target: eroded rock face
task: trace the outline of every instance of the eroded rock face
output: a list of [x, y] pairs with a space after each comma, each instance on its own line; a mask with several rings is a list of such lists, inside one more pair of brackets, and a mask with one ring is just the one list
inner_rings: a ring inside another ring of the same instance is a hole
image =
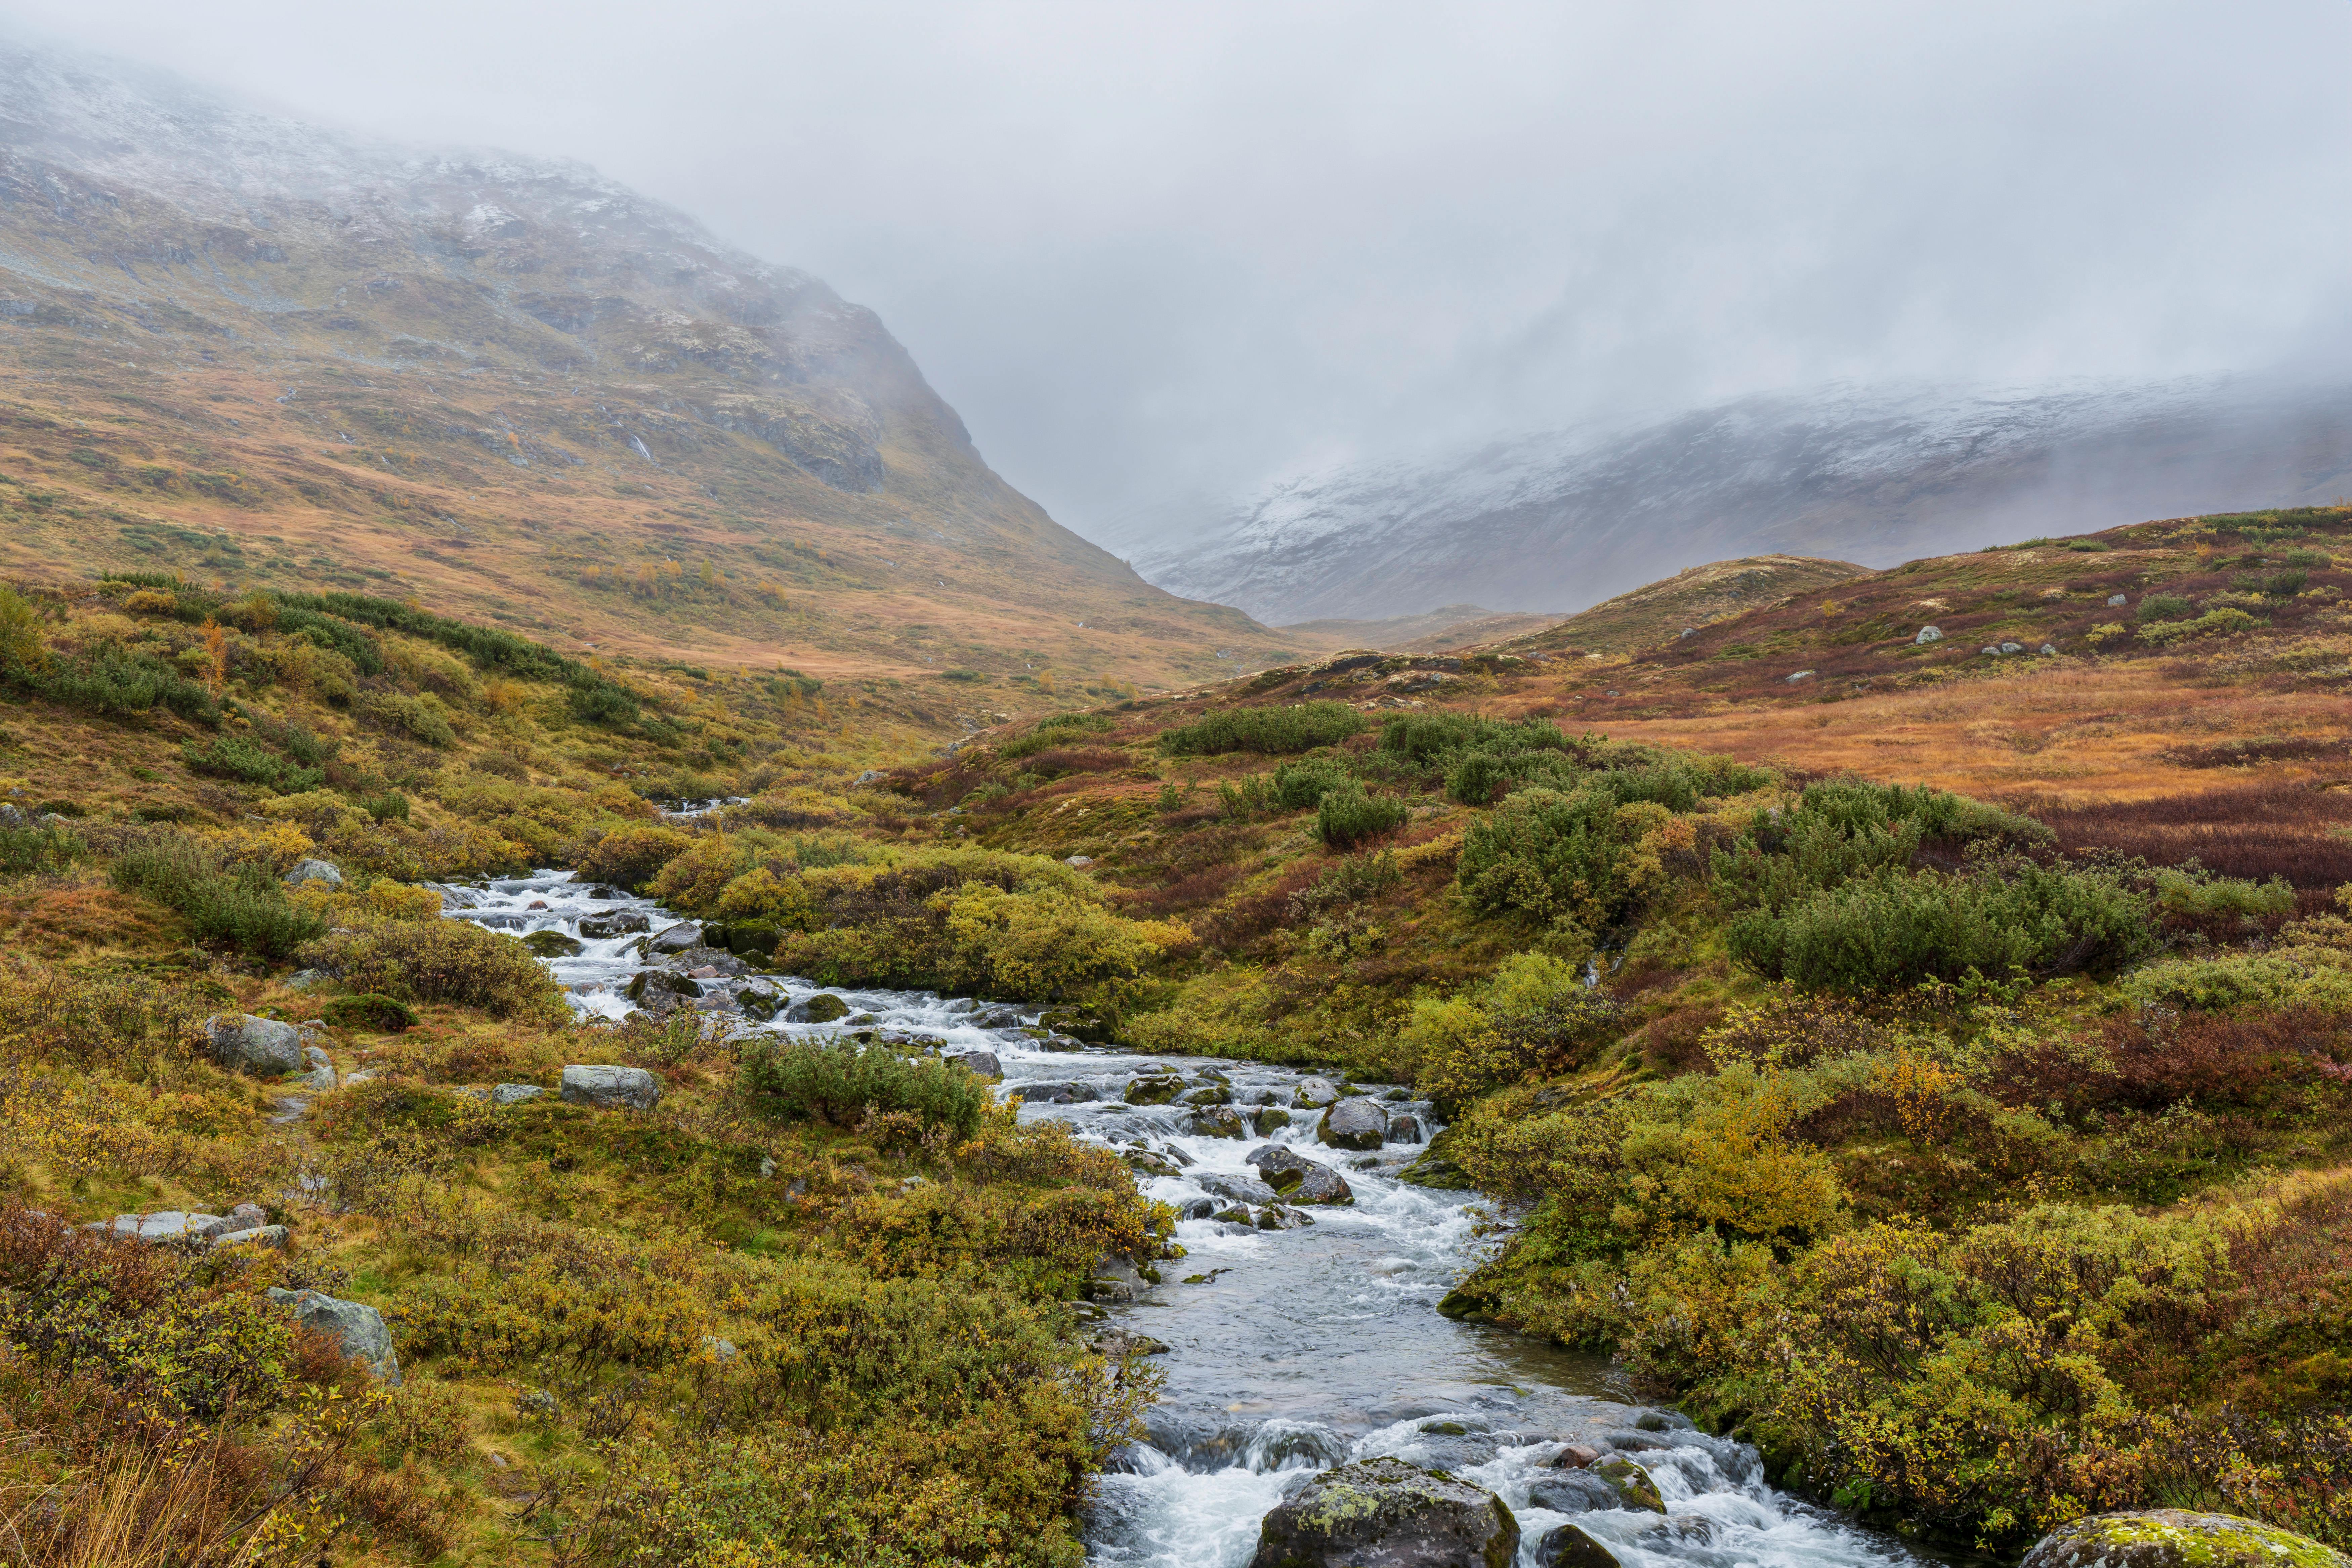
[[2050, 1533], [2028, 1553], [2021, 1568], [2352, 1568], [2346, 1556], [2311, 1538], [2234, 1516], [2175, 1510], [2152, 1510], [2103, 1514], [2082, 1519]]
[[294, 1025], [249, 1015], [219, 1015], [206, 1019], [203, 1026], [214, 1060], [228, 1069], [268, 1076], [280, 1076], [305, 1070], [304, 1038]]
[[1357, 1151], [1378, 1150], [1386, 1140], [1389, 1123], [1385, 1113], [1375, 1101], [1362, 1096], [1339, 1100], [1327, 1110], [1318, 1127], [1318, 1139], [1328, 1146]]
[[1251, 1568], [1510, 1568], [1517, 1556], [1520, 1531], [1507, 1507], [1486, 1489], [1386, 1458], [1351, 1463], [1320, 1474], [1266, 1516]]

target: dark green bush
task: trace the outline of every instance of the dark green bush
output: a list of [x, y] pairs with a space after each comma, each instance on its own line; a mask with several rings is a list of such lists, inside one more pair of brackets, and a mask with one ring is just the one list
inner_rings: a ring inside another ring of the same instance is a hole
[[855, 1127], [869, 1110], [918, 1112], [927, 1125], [949, 1127], [960, 1136], [971, 1136], [992, 1100], [986, 1084], [961, 1067], [934, 1058], [905, 1059], [883, 1045], [838, 1040], [819, 1042], [767, 1037], [745, 1049], [741, 1069], [743, 1087], [764, 1114], [785, 1121], [820, 1120], [837, 1126]]
[[395, 998], [372, 992], [334, 997], [322, 1005], [321, 1016], [330, 1026], [376, 1032], [399, 1033], [415, 1026], [419, 1020], [414, 1010]]
[[1546, 921], [1566, 916], [1593, 926], [1611, 922], [1623, 915], [1636, 891], [1626, 879], [1622, 863], [1629, 841], [1613, 796], [1601, 789], [1580, 789], [1567, 793], [1539, 788], [1520, 791], [1469, 826], [1457, 864], [1457, 881], [1472, 909], [1484, 915], [1514, 915]]
[[1381, 731], [1381, 750], [1428, 763], [1465, 750], [1480, 750], [1502, 754], [1531, 751], [1570, 752], [1576, 745], [1549, 720], [1507, 721], [1459, 713], [1402, 714], [1387, 721]]
[[1808, 785], [1792, 805], [1759, 812], [1737, 845], [1716, 850], [1711, 871], [1718, 897], [1734, 909], [1759, 907], [1777, 911], [1791, 901], [1885, 868], [1907, 868], [1924, 842], [1956, 849], [1983, 841], [2021, 847], [2049, 844], [2054, 837], [2046, 826], [2032, 819], [1970, 798], [1929, 787], [1840, 780]]
[[1321, 840], [1328, 847], [1342, 847], [1376, 835], [1391, 831], [1408, 820], [1409, 808], [1395, 797], [1370, 795], [1360, 783], [1351, 780], [1321, 795], [1317, 810], [1317, 832]]
[[1320, 700], [1286, 707], [1239, 707], [1213, 711], [1192, 724], [1172, 727], [1160, 737], [1160, 748], [1169, 755], [1210, 755], [1236, 752], [1290, 755], [1334, 744], [1360, 731], [1366, 725], [1360, 714], [1344, 701]]
[[1302, 810], [1316, 807], [1327, 795], [1354, 783], [1343, 761], [1336, 757], [1309, 758], [1278, 765], [1273, 775], [1273, 794], [1276, 801], [1284, 810]]
[[567, 695], [567, 710], [572, 718], [582, 722], [611, 727], [623, 727], [639, 719], [640, 705], [633, 695], [617, 686], [609, 684], [575, 687]]
[[110, 643], [71, 657], [49, 655], [34, 663], [8, 662], [0, 666], [0, 682], [40, 699], [105, 716], [142, 713], [159, 706], [192, 721], [215, 725], [220, 719], [220, 710], [205, 686], [186, 679], [178, 670], [152, 655], [131, 652]]
[[2194, 606], [2189, 599], [2175, 595], [2152, 595], [2144, 597], [2136, 613], [2138, 620], [2145, 621], [2181, 617], [2192, 614]]
[[278, 959], [324, 932], [325, 921], [290, 903], [271, 868], [259, 863], [229, 863], [216, 847], [187, 835], [174, 833], [132, 847], [118, 858], [110, 875], [117, 889], [152, 899], [177, 910], [198, 940], [230, 942], [247, 952]]
[[1757, 909], [1733, 921], [1727, 941], [1733, 959], [1769, 979], [1791, 981], [1809, 989], [1853, 993], [1912, 987], [1927, 979], [1957, 984], [1974, 974], [1996, 980], [2082, 971], [2110, 973], [2150, 952], [2156, 943], [2149, 900], [2104, 874], [2053, 870], [2029, 865], [1969, 876], [1907, 872], [1890, 865], [1790, 904], [1783, 912]]
[[604, 835], [581, 857], [576, 868], [582, 879], [608, 882], [634, 892], [643, 889], [666, 865], [686, 852], [693, 842], [687, 834], [673, 828], [651, 825], [624, 827]]
[[388, 790], [379, 795], [364, 795], [356, 798], [355, 803], [376, 821], [408, 820], [412, 803], [405, 795], [396, 790]]
[[317, 767], [299, 767], [247, 737], [219, 734], [202, 746], [194, 741], [183, 742], [182, 759], [191, 772], [274, 787], [293, 795], [316, 789], [324, 783], [324, 772]]

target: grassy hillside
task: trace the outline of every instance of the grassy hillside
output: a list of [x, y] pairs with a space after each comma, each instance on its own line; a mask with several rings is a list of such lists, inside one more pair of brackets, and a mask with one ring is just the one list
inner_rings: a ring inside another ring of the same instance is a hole
[[1701, 565], [1613, 598], [1537, 632], [1499, 638], [1512, 653], [1610, 657], [1652, 648], [1677, 639], [1686, 631], [1742, 615], [1806, 590], [1871, 574], [1867, 569], [1847, 563], [1800, 556], [1769, 555], [1732, 559]]
[[1447, 605], [1423, 615], [1382, 620], [1332, 619], [1293, 624], [1279, 629], [1304, 647], [1325, 653], [1362, 647], [1399, 653], [1429, 653], [1523, 637], [1546, 629], [1562, 618], [1557, 616], [1489, 612], [1475, 605]]
[[[1169, 685], [1257, 666], [1293, 645], [1235, 611], [1172, 598], [1051, 519], [994, 473], [883, 323], [811, 277], [730, 251], [682, 216], [573, 166], [356, 149], [319, 130], [190, 105], [114, 104], [96, 70], [68, 79], [27, 78], [0, 174], [0, 571], [62, 582], [100, 568], [178, 571], [212, 587], [384, 592], [561, 644], [741, 668], [789, 663], [825, 675], [972, 671], [989, 687]], [[94, 105], [139, 127], [84, 135], [57, 130]]]
[[[264, 1203], [292, 1224], [289, 1247], [241, 1265], [76, 1242], [29, 1218], [0, 1219], [0, 1396], [26, 1442], [0, 1479], [81, 1519], [124, 1497], [188, 1535], [260, 1527], [344, 1562], [502, 1561], [534, 1542], [586, 1563], [753, 1550], [740, 1561], [1068, 1563], [1084, 1478], [1151, 1385], [1126, 1345], [1087, 1343], [1073, 1300], [1100, 1256], [1155, 1257], [1165, 1223], [1109, 1159], [1003, 1121], [963, 1079], [840, 1064], [827, 1117], [771, 1091], [778, 1070], [690, 1029], [569, 1024], [513, 940], [439, 921], [416, 880], [553, 862], [648, 889], [775, 967], [830, 982], [924, 985], [1054, 1005], [1071, 1031], [1417, 1083], [1453, 1119], [1415, 1176], [1490, 1194], [1515, 1222], [1445, 1309], [1616, 1355], [1643, 1391], [1760, 1445], [1777, 1479], [1886, 1524], [2004, 1550], [2080, 1511], [2161, 1502], [2255, 1514], [2341, 1542], [2352, 1217], [2352, 847], [2341, 601], [2352, 510], [2193, 520], [1932, 562], [1811, 589], [1629, 656], [1356, 656], [1001, 728], [942, 759], [919, 748], [932, 684], [893, 687], [569, 657], [385, 600], [212, 595], [157, 579], [0, 600], [7, 916], [18, 962], [0, 993], [10, 1217]], [[224, 1007], [320, 1020], [334, 1065], [379, 1074], [279, 1124], [271, 1090], [213, 1067], [192, 1026]], [[393, 1396], [288, 1331], [257, 1292], [312, 1284], [385, 1309], [409, 1381]], [[552, 1106], [488, 1118], [464, 1092], [592, 1059], [657, 1071], [666, 1097], [641, 1120]], [[344, 868], [342, 891], [282, 891], [281, 873], [311, 854]], [[659, 821], [649, 797], [743, 795], [709, 818]], [[138, 1335], [80, 1306], [100, 1288], [140, 1303]]]

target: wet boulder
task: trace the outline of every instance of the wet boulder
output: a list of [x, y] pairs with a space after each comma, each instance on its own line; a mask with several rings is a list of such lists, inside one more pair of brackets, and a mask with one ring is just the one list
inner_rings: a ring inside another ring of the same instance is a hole
[[659, 1102], [662, 1092], [659, 1080], [646, 1069], [614, 1065], [570, 1065], [562, 1068], [560, 1095], [564, 1101], [601, 1109], [624, 1109], [647, 1111]]
[[639, 972], [630, 982], [625, 991], [627, 999], [641, 1005], [647, 1005], [652, 998], [664, 994], [673, 997], [693, 998], [700, 994], [699, 985], [688, 976], [666, 969], [652, 969]]
[[[1538, 1568], [1622, 1568], [1620, 1559], [1580, 1526], [1570, 1523], [1554, 1527], [1537, 1541], [1530, 1554]], [[1536, 1500], [1531, 1491], [1530, 1501], [1534, 1506], [1550, 1507]]]
[[582, 937], [593, 940], [608, 940], [625, 935], [648, 931], [651, 923], [646, 914], [631, 911], [621, 911], [611, 914], [583, 916], [577, 925]]
[[2272, 1526], [2229, 1515], [2175, 1510], [2151, 1510], [2100, 1514], [2078, 1520], [2052, 1531], [2028, 1553], [2021, 1568], [2348, 1568], [2346, 1556], [2316, 1541]]
[[1327, 1145], [1346, 1150], [1367, 1151], [1379, 1149], [1386, 1140], [1389, 1120], [1377, 1102], [1362, 1096], [1339, 1100], [1326, 1110], [1318, 1126], [1318, 1139]]
[[1318, 1077], [1311, 1077], [1300, 1081], [1294, 1091], [1293, 1104], [1299, 1109], [1317, 1110], [1329, 1106], [1340, 1098], [1340, 1088], [1328, 1079]]
[[217, 1015], [206, 1019], [202, 1026], [213, 1058], [221, 1066], [233, 1070], [265, 1076], [278, 1076], [305, 1070], [304, 1037], [294, 1025], [250, 1015]]
[[1188, 1130], [1192, 1135], [1238, 1140], [1248, 1136], [1248, 1127], [1240, 1111], [1227, 1106], [1209, 1106], [1194, 1111], [1188, 1120]]
[[646, 947], [648, 953], [664, 954], [680, 953], [702, 944], [702, 927], [693, 922], [688, 921], [676, 923], [647, 938]]
[[1171, 1103], [1186, 1089], [1183, 1079], [1171, 1074], [1139, 1076], [1129, 1082], [1123, 1097], [1126, 1103], [1132, 1105], [1160, 1105]]
[[1201, 1174], [1196, 1179], [1205, 1192], [1235, 1202], [1254, 1205], [1271, 1205], [1279, 1202], [1279, 1195], [1268, 1184], [1245, 1178], [1212, 1174]]
[[[1148, 1176], [1172, 1177], [1180, 1174], [1180, 1168], [1164, 1155], [1148, 1149], [1134, 1149], [1123, 1153], [1122, 1159], [1131, 1170]], [[1193, 1201], [1203, 1206], [1202, 1215], [1195, 1215], [1184, 1211], [1183, 1217], [1204, 1217], [1213, 1207], [1210, 1200], [1204, 1198]]]
[[1288, 1110], [1278, 1108], [1262, 1106], [1250, 1112], [1248, 1118], [1253, 1133], [1260, 1137], [1269, 1137], [1274, 1131], [1291, 1125], [1292, 1118]]
[[1181, 1096], [1183, 1103], [1195, 1107], [1223, 1106], [1233, 1103], [1231, 1090], [1223, 1085], [1211, 1084], [1190, 1091]]
[[1528, 1485], [1528, 1499], [1529, 1505], [1566, 1514], [1614, 1510], [1622, 1506], [1617, 1489], [1601, 1478], [1581, 1468], [1567, 1468], [1544, 1473]]
[[1096, 1098], [1091, 1086], [1084, 1083], [1044, 1082], [1029, 1082], [1015, 1085], [1010, 1097], [1016, 1101], [1043, 1104], [1068, 1104], [1087, 1101]]
[[819, 1024], [833, 1023], [847, 1016], [853, 1009], [840, 997], [828, 993], [819, 993], [790, 1006], [786, 1014], [787, 1022]]
[[1613, 1489], [1618, 1499], [1615, 1506], [1632, 1510], [1665, 1513], [1666, 1510], [1658, 1488], [1648, 1471], [1638, 1463], [1620, 1457], [1612, 1457], [1593, 1465], [1585, 1473], [1599, 1479]]
[[567, 958], [576, 956], [583, 951], [583, 942], [559, 931], [541, 930], [527, 933], [521, 939], [523, 944], [534, 956], [543, 959]]
[[1300, 1205], [1347, 1205], [1354, 1202], [1352, 1189], [1335, 1170], [1279, 1145], [1266, 1144], [1248, 1153], [1244, 1162], [1259, 1168], [1265, 1183], [1288, 1202]]
[[272, 1300], [289, 1309], [301, 1327], [321, 1334], [335, 1342], [345, 1355], [361, 1362], [383, 1382], [397, 1386], [403, 1379], [385, 1321], [376, 1308], [335, 1298], [313, 1289], [292, 1290], [273, 1287], [267, 1292]]
[[668, 962], [682, 971], [701, 974], [706, 971], [713, 972], [702, 977], [740, 978], [751, 973], [751, 966], [731, 952], [721, 948], [701, 945], [682, 951]]
[[962, 1067], [976, 1076], [992, 1081], [1001, 1080], [1003, 1075], [1001, 1062], [993, 1052], [974, 1049], [950, 1056], [946, 1059]]
[[762, 978], [752, 980], [733, 991], [735, 1000], [745, 1015], [763, 1021], [772, 1018], [777, 1012], [788, 1005], [788, 994], [772, 980]]
[[1013, 1029], [1022, 1027], [1022, 1016], [1016, 1009], [1003, 1005], [982, 1009], [971, 1020], [974, 1026], [990, 1029]]
[[1251, 1568], [1510, 1568], [1517, 1556], [1520, 1531], [1510, 1511], [1495, 1494], [1480, 1487], [1385, 1457], [1347, 1464], [1317, 1475], [1266, 1515]]

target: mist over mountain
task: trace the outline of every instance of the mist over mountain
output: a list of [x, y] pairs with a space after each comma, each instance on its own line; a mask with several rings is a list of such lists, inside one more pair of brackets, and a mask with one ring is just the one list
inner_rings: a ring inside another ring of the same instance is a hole
[[1864, 389], [1747, 398], [1657, 421], [1517, 438], [1432, 462], [1393, 461], [1302, 476], [1276, 485], [1192, 537], [1174, 537], [1171, 515], [1142, 519], [1160, 541], [1124, 540], [1139, 572], [1172, 592], [1233, 605], [1276, 625], [1322, 617], [1407, 616], [1465, 601], [1496, 610], [1573, 611], [1693, 565], [1727, 557], [1772, 553], [1834, 557], [1875, 565], [2043, 533], [2079, 531], [2160, 516], [2330, 500], [2352, 487], [2352, 386], [2284, 379], [2206, 379], [2002, 395]]
[[694, 657], [915, 672], [961, 668], [1025, 680], [1050, 668], [1097, 680], [1186, 679], [1228, 668], [1243, 644], [1280, 645], [1237, 614], [1173, 599], [1065, 528], [997, 475], [881, 320], [810, 275], [727, 247], [690, 217], [572, 162], [375, 143], [245, 106], [170, 76], [93, 57], [0, 40], [0, 469], [15, 483], [0, 558], [17, 572], [163, 567], [291, 586], [375, 584], [551, 636]]

